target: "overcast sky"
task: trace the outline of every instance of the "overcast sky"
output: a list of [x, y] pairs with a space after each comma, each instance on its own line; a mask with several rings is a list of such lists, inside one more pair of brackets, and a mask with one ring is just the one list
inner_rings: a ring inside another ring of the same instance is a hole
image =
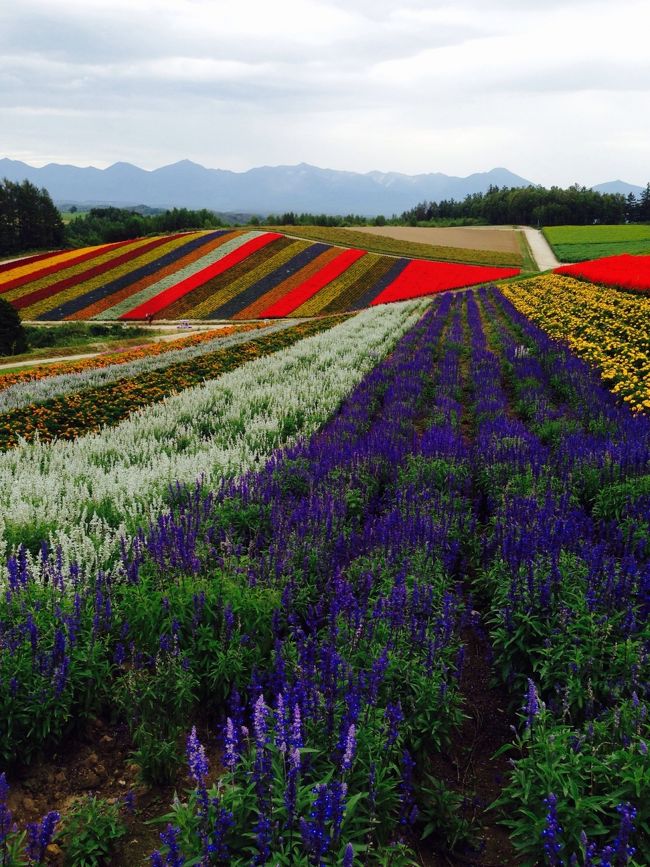
[[539, 184], [593, 184], [617, 178], [644, 185], [650, 177], [650, 53], [645, 45], [650, 28], [650, 2], [639, 0], [325, 0], [0, 0], [0, 154], [36, 165], [57, 162], [104, 167], [122, 159], [149, 169], [187, 158], [209, 167], [245, 170], [254, 166], [307, 162], [324, 167], [360, 171], [442, 172], [461, 176], [501, 165]]

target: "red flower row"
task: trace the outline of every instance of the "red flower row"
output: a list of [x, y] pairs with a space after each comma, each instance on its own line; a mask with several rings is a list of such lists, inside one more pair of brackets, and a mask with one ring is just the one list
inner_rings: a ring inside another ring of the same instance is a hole
[[650, 291], [650, 255], [637, 255], [623, 254], [556, 268], [555, 273], [571, 276], [592, 282], [609, 286], [643, 292]]

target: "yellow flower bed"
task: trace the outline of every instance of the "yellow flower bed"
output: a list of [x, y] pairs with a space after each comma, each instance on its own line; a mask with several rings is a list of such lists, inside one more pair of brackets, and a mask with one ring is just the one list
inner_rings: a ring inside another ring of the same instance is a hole
[[501, 291], [516, 308], [542, 328], [552, 337], [566, 340], [575, 353], [598, 367], [607, 386], [636, 410], [650, 410], [650, 296], [628, 293], [553, 274], [541, 276], [501, 286]]
[[[113, 281], [154, 261], [187, 241], [186, 237], [176, 238], [165, 244], [137, 255], [138, 249], [158, 240], [160, 236], [141, 239], [118, 252], [125, 254], [136, 253], [134, 257], [93, 277], [47, 297], [29, 306], [24, 309], [24, 318], [31, 319], [37, 319], [44, 313], [64, 303], [87, 293], [101, 286], [107, 285]], [[93, 260], [92, 266], [100, 264], [99, 260]], [[109, 261], [103, 257], [104, 261]]]
[[372, 253], [368, 253], [355, 262], [340, 275], [291, 313], [292, 317], [310, 316], [317, 315], [328, 305], [336, 299], [354, 282], [370, 271], [382, 257]]
[[199, 319], [204, 318], [268, 275], [288, 262], [312, 244], [308, 242], [296, 240], [268, 259], [265, 251], [260, 251], [261, 263], [224, 287], [212, 293], [203, 301], [188, 309], [186, 316], [190, 319]]
[[[118, 258], [141, 246], [152, 239], [137, 239], [123, 246], [113, 247], [106, 245], [94, 248], [96, 253], [93, 257], [77, 263], [68, 264], [64, 261], [58, 269], [50, 274], [26, 283], [21, 286], [7, 291], [4, 295], [9, 301], [15, 301], [41, 289], [51, 287], [55, 288], [58, 283], [81, 274], [89, 270]], [[75, 252], [79, 253], [90, 252], [93, 248], [84, 248]]]
[[19, 259], [16, 263], [16, 266], [0, 274], [0, 288], [4, 285], [14, 280], [53, 266], [58, 266], [63, 267], [67, 261], [96, 250], [100, 250], [106, 245], [100, 245], [93, 247], [88, 247], [70, 250], [50, 256], [50, 257], [21, 265]]

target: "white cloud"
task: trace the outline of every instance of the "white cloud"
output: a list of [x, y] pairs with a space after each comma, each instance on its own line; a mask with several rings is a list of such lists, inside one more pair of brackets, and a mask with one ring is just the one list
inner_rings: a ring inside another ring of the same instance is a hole
[[0, 8], [0, 125], [7, 156], [30, 154], [34, 163], [56, 160], [101, 165], [124, 158], [149, 168], [187, 156], [208, 165], [241, 170], [253, 165], [305, 161], [331, 167], [464, 174], [502, 164], [540, 183], [594, 183], [616, 177], [645, 184], [650, 118], [644, 110], [650, 90], [650, 60], [640, 49], [640, 34], [649, 31], [650, 11], [645, 0], [492, 0], [446, 0], [248, 0], [243, 4], [226, 0], [25, 0]]

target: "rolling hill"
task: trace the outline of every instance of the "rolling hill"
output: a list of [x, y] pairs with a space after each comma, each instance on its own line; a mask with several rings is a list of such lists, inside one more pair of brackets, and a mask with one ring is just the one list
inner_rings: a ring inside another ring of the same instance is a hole
[[291, 316], [303, 317], [352, 311], [382, 303], [429, 295], [440, 291], [493, 281], [520, 273], [518, 269], [390, 256], [292, 237], [276, 232], [240, 229], [193, 232], [144, 238], [42, 255], [0, 266], [0, 294], [18, 309], [22, 319], [44, 321], [76, 320], [215, 319], [253, 319]]

